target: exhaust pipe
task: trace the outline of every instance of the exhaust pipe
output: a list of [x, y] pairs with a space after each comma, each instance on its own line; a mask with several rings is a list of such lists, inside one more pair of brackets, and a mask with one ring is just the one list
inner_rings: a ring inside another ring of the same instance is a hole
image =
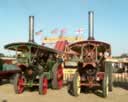
[[29, 42], [34, 42], [34, 16], [29, 16]]
[[88, 24], [88, 40], [94, 40], [94, 12], [93, 11], [89, 11], [88, 14], [88, 21], [89, 19]]

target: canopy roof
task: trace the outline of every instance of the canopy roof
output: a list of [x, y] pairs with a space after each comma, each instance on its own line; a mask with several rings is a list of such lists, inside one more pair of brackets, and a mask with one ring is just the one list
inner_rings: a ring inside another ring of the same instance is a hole
[[90, 45], [95, 46], [99, 47], [97, 46], [102, 47], [104, 47], [106, 49], [110, 49], [111, 51], [111, 47], [110, 44], [104, 42], [92, 40], [87, 40], [85, 41], [81, 41], [73, 43], [69, 45], [70, 48], [75, 51], [80, 52], [82, 47], [85, 46], [83, 47]]
[[23, 52], [24, 51], [29, 51], [31, 49], [32, 52], [35, 52], [37, 49], [44, 52], [53, 53], [60, 53], [56, 50], [48, 47], [42, 46], [38, 44], [30, 42], [17, 42], [15, 43], [11, 43], [4, 46], [5, 49], [9, 49], [10, 50]]

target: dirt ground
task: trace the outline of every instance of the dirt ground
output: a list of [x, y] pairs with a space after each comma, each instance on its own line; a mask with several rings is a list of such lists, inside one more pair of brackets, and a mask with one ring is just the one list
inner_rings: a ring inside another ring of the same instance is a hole
[[[66, 86], [64, 87], [60, 90], [55, 90], [49, 89], [47, 94], [45, 95], [39, 95], [37, 91], [29, 92], [31, 91], [24, 91], [24, 93], [19, 95], [15, 94], [13, 89], [13, 85], [9, 84], [3, 84], [5, 85], [0, 85], [0, 102], [128, 102], [128, 90], [120, 87], [116, 87], [116, 89], [114, 86], [113, 92], [110, 92], [108, 97], [107, 98], [103, 98], [99, 95], [92, 93], [81, 93], [80, 96], [76, 97], [70, 95], [67, 91], [67, 87]], [[6, 101], [1, 101], [3, 100], [8, 100]]]

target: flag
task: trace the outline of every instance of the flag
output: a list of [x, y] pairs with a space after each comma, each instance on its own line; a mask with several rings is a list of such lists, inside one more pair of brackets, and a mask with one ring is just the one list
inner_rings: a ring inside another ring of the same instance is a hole
[[62, 28], [60, 31], [59, 39], [60, 38], [61, 40], [66, 32], [67, 34], [67, 29], [66, 28]]
[[66, 33], [67, 33], [67, 29], [65, 28], [64, 28], [60, 30], [60, 34], [62, 35]]
[[43, 32], [44, 31], [40, 30], [34, 34], [38, 35], [41, 35]]
[[58, 30], [60, 29], [56, 28], [52, 30], [51, 33], [52, 34], [56, 34], [60, 31]]
[[76, 33], [79, 34], [83, 34], [84, 33], [84, 29], [82, 28], [80, 28], [76, 30]]

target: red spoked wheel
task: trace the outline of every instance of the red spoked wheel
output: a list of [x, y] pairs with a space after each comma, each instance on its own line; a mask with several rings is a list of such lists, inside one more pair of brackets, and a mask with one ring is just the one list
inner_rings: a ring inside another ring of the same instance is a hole
[[16, 94], [21, 94], [24, 90], [25, 86], [24, 88], [25, 80], [25, 79], [23, 75], [17, 74], [16, 74], [14, 82], [14, 89]]
[[58, 67], [57, 72], [57, 79], [58, 85], [58, 89], [62, 88], [63, 84], [63, 69], [61, 65], [61, 63]]
[[39, 80], [39, 94], [43, 94], [44, 96], [47, 92], [48, 86], [48, 81], [47, 77], [46, 77], [43, 75], [42, 75]]
[[63, 69], [61, 65], [62, 64], [56, 64], [53, 68], [53, 73], [52, 86], [53, 89], [61, 89], [63, 85]]

